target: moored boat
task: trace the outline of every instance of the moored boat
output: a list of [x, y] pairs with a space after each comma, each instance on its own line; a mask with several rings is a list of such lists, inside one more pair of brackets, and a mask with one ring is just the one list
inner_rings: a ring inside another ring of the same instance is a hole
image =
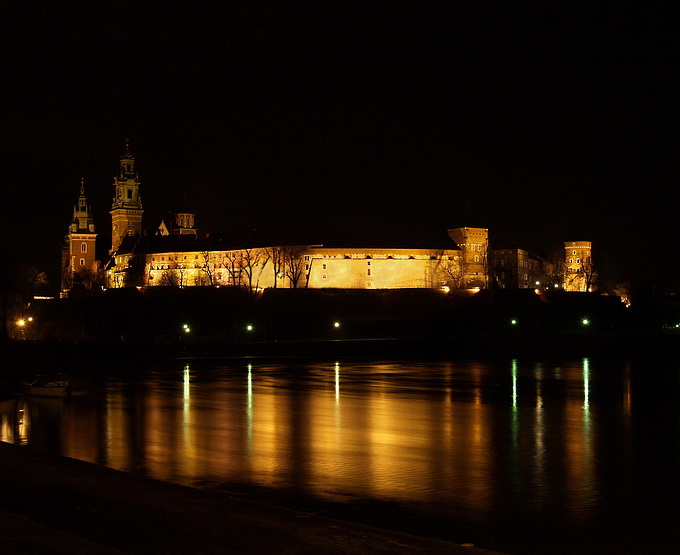
[[28, 395], [58, 398], [62, 398], [70, 396], [71, 392], [71, 386], [67, 377], [63, 374], [59, 374], [55, 376], [48, 376], [42, 375], [36, 376], [33, 380], [22, 383], [22, 393]]

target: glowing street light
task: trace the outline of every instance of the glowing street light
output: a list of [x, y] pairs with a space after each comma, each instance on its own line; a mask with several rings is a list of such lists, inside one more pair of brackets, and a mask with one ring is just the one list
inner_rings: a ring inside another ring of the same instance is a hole
[[518, 320], [514, 319], [511, 320], [511, 325], [513, 325], [513, 326], [518, 324]]
[[186, 333], [190, 333], [191, 331], [190, 326], [187, 324], [183, 324], [183, 331]]
[[335, 329], [340, 328], [340, 322], [336, 321], [335, 321], [333, 325]]
[[251, 332], [249, 331], [253, 331], [254, 327], [253, 325], [249, 324], [246, 327], [246, 331]]
[[587, 326], [590, 324], [590, 320], [586, 318], [585, 318], [581, 320], [582, 325]]

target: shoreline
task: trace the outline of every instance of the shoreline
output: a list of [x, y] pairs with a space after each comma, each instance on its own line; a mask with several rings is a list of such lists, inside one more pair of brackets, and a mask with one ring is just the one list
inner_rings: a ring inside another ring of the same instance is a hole
[[154, 553], [179, 554], [192, 552], [267, 553], [414, 553], [418, 552], [481, 555], [495, 553], [486, 550], [328, 518], [312, 513], [296, 511], [219, 492], [202, 490], [141, 477], [78, 460], [44, 454], [28, 448], [0, 442], [0, 485], [3, 491], [0, 506], [0, 551], [11, 554], [46, 553]]
[[613, 355], [634, 356], [639, 354], [680, 352], [680, 332], [676, 330], [663, 330], [654, 332], [570, 333], [535, 332], [506, 333], [486, 332], [466, 333], [448, 337], [390, 337], [331, 339], [313, 339], [257, 341], [192, 340], [168, 342], [138, 341], [83, 341], [11, 340], [0, 344], [0, 356], [5, 356], [17, 364], [43, 359], [53, 360], [57, 357], [67, 359], [75, 353], [95, 354], [104, 352], [109, 359], [228, 358], [266, 357], [273, 358], [350, 357], [367, 358], [415, 358], [459, 360], [474, 358], [520, 357], [607, 356]]

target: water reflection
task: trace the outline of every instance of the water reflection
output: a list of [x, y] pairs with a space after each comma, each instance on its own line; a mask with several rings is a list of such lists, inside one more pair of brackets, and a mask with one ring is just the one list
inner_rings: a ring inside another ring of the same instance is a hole
[[506, 362], [353, 364], [342, 362], [301, 365], [250, 363], [225, 366], [185, 363], [155, 368], [128, 378], [112, 378], [66, 402], [48, 400], [52, 405], [29, 398], [9, 401], [0, 405], [0, 439], [174, 482], [197, 485], [243, 483], [302, 491], [327, 499], [366, 498], [435, 505], [445, 512], [479, 520], [492, 512], [518, 510], [528, 516], [550, 511], [561, 517], [590, 518], [610, 502], [602, 471], [611, 464], [634, 473], [633, 413], [635, 386], [629, 364], [608, 379], [606, 388], [622, 393], [602, 398], [597, 379], [605, 379], [591, 359], [556, 364], [536, 363], [514, 359]]

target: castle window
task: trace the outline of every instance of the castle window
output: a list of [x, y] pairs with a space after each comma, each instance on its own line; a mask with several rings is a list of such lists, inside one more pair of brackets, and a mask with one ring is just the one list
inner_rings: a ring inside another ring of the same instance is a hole
[[87, 252], [87, 244], [85, 243], [81, 243], [81, 252]]
[[86, 259], [82, 258], [80, 260], [80, 266], [84, 266], [85, 264], [85, 260]]
[[477, 262], [479, 262], [479, 256], [477, 255], [474, 256], [474, 261]]
[[581, 259], [579, 258], [577, 258], [576, 261], [577, 263], [581, 263]]
[[577, 254], [577, 251], [575, 250], [574, 249], [572, 254], [575, 255]]
[[133, 190], [129, 189], [127, 191], [127, 199], [132, 199], [132, 191]]
[[371, 270], [372, 269], [368, 268], [367, 273], [368, 277], [369, 276], [371, 275]]
[[322, 279], [325, 279], [323, 280], [327, 279], [327, 274], [323, 273], [325, 274], [322, 274]]

